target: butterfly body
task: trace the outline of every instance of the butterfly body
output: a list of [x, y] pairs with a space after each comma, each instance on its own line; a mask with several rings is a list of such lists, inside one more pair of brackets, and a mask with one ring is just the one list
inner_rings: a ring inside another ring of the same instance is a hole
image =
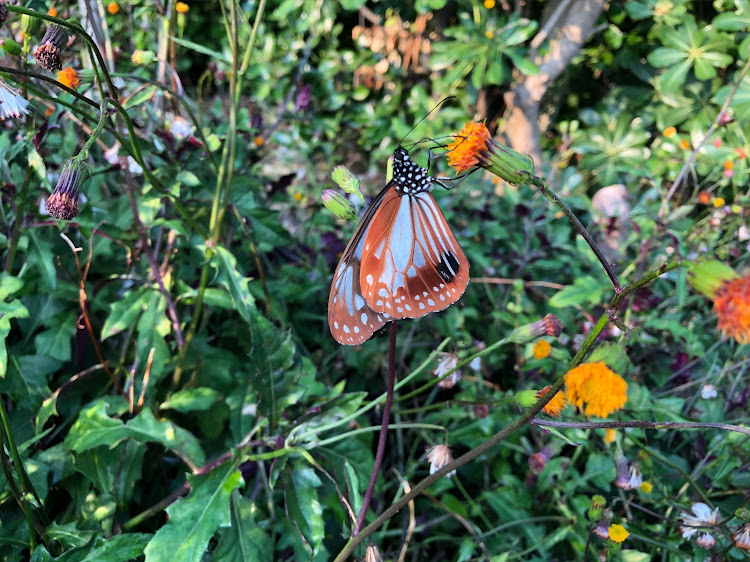
[[429, 313], [443, 310], [458, 300], [464, 292], [469, 280], [468, 261], [429, 191], [435, 181], [426, 170], [411, 160], [405, 149], [398, 147], [394, 154], [393, 178], [370, 205], [345, 250], [335, 272], [329, 299], [329, 326], [334, 337], [340, 344], [357, 345], [367, 340], [388, 321], [405, 318], [419, 318]]

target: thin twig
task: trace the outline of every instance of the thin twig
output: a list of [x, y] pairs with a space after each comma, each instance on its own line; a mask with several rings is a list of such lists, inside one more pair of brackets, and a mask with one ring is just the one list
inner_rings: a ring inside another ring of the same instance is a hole
[[735, 432], [750, 435], [750, 429], [739, 426], [724, 423], [702, 422], [657, 422], [645, 420], [616, 421], [598, 422], [566, 422], [554, 420], [540, 419], [530, 419], [531, 424], [546, 427], [567, 428], [588, 429], [611, 428], [631, 428], [654, 429], [688, 429], [709, 428]]
[[389, 368], [387, 386], [387, 396], [383, 411], [380, 433], [373, 467], [370, 479], [357, 520], [353, 534], [355, 537], [363, 524], [380, 470], [382, 463], [387, 437], [389, 420], [395, 385], [395, 368], [397, 322], [393, 321], [390, 325], [389, 352]]

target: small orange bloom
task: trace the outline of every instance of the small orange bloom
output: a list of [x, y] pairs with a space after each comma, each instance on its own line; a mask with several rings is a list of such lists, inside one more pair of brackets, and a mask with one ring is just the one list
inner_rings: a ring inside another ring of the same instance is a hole
[[189, 10], [189, 5], [183, 2], [177, 2], [175, 6], [176, 11], [179, 13], [183, 14], [188, 12]]
[[54, 109], [51, 107], [46, 107], [44, 111], [44, 115], [47, 117], [51, 116], [54, 112]]
[[573, 404], [588, 417], [595, 416], [605, 418], [613, 412], [622, 408], [627, 401], [627, 384], [624, 379], [612, 371], [602, 362], [581, 364], [564, 375], [565, 381], [565, 398], [568, 403]]
[[608, 428], [606, 429], [605, 430], [605, 434], [603, 439], [604, 443], [608, 445], [614, 442], [615, 442], [617, 433], [615, 429], [613, 428]]
[[723, 164], [723, 168], [726, 170], [733, 170], [734, 166], [734, 162], [731, 160], [725, 160]]
[[735, 151], [739, 157], [740, 159], [744, 159], [746, 156], [746, 155], [745, 151], [741, 148], [736, 148]]
[[118, 13], [120, 8], [119, 9], [119, 5], [115, 2], [110, 2], [107, 7], [107, 10], [109, 14], [114, 15]]
[[256, 136], [254, 139], [254, 144], [258, 147], [262, 146], [264, 144], [264, 140], [262, 136]]
[[717, 290], [714, 302], [714, 309], [717, 313], [719, 329], [726, 335], [733, 338], [740, 343], [750, 343], [750, 274], [746, 276], [727, 281]]
[[713, 204], [715, 208], [720, 208], [724, 206], [725, 205], [725, 201], [723, 197], [718, 197], [714, 199]]
[[57, 72], [57, 78], [59, 82], [71, 88], [76, 89], [80, 84], [80, 80], [78, 74], [74, 68], [70, 67], [66, 67], [61, 70]]
[[681, 147], [686, 150], [690, 148], [690, 143], [686, 140], [683, 139], [680, 143]]
[[[558, 392], [543, 408], [543, 411], [548, 415], [552, 417], [558, 417], [561, 413], [565, 405], [564, 397], [562, 392]], [[537, 399], [538, 399], [545, 395], [551, 386], [547, 386], [537, 392]]]
[[484, 0], [484, 7], [489, 10], [490, 9], [494, 8], [496, 3], [495, 0]]
[[479, 164], [477, 156], [480, 150], [487, 150], [487, 141], [492, 137], [484, 123], [472, 122], [468, 122], [459, 132], [453, 135], [454, 141], [447, 146], [448, 158], [448, 163], [458, 173], [465, 171]]
[[698, 202], [704, 205], [708, 205], [711, 201], [711, 194], [707, 191], [700, 191], [698, 195]]
[[722, 145], [722, 140], [717, 138], [717, 139], [714, 140], [714, 144], [713, 142], [715, 148], [720, 148]]
[[485, 33], [485, 37], [488, 39], [492, 39], [494, 36], [494, 34], [492, 30], [486, 30]]
[[543, 359], [550, 355], [551, 348], [550, 344], [545, 340], [541, 339], [536, 342], [533, 349], [533, 354], [536, 359]]
[[48, 9], [48, 15], [52, 17], [56, 17], [58, 16], [58, 12], [56, 8], [53, 6]]
[[663, 133], [663, 134], [666, 138], [670, 138], [674, 136], [675, 135], [677, 131], [676, 127], [672, 126], [669, 126]]

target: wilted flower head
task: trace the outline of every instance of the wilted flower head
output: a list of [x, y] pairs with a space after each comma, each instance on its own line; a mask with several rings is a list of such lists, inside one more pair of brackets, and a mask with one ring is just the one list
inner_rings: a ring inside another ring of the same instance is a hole
[[732, 536], [735, 542], [735, 547], [742, 550], [750, 550], [750, 523], [747, 523], [732, 534]]
[[628, 468], [628, 463], [627, 459], [623, 453], [622, 448], [618, 445], [614, 458], [614, 461], [616, 472], [615, 486], [626, 491], [632, 489], [630, 481], [630, 474]]
[[176, 138], [180, 140], [184, 139], [191, 135], [194, 128], [195, 127], [182, 117], [175, 116], [170, 125], [170, 133]]
[[548, 444], [538, 452], [530, 456], [528, 461], [529, 467], [532, 473], [537, 474], [541, 473], [549, 459], [556, 455], [558, 451], [558, 447], [552, 444]]
[[534, 166], [532, 159], [494, 141], [484, 123], [469, 122], [464, 125], [462, 130], [452, 135], [454, 141], [447, 146], [448, 163], [458, 174], [477, 166], [482, 167], [499, 177], [513, 184], [524, 184], [533, 176]]
[[[430, 464], [430, 474], [435, 474], [439, 469], [453, 461], [453, 457], [449, 447], [443, 444], [440, 444], [433, 447], [428, 451], [426, 459]], [[454, 470], [445, 475], [449, 478], [457, 472]]]
[[63, 166], [61, 170], [60, 177], [51, 195], [47, 198], [45, 206], [47, 211], [52, 217], [62, 220], [70, 220], [78, 215], [79, 210], [78, 199], [81, 185], [86, 178], [87, 172], [85, 164], [75, 159], [70, 159]]
[[593, 531], [595, 535], [604, 540], [609, 539], [609, 528], [612, 517], [612, 512], [607, 508], [602, 514], [596, 526]]
[[562, 331], [562, 323], [554, 314], [548, 314], [541, 320], [515, 328], [509, 337], [512, 342], [519, 343], [524, 343], [531, 341], [544, 335], [555, 337], [559, 337]]
[[576, 367], [564, 375], [565, 381], [565, 397], [567, 401], [575, 406], [588, 417], [594, 416], [604, 418], [613, 412], [623, 407], [627, 400], [627, 384], [620, 376], [613, 372], [602, 362], [595, 363], [585, 363]]
[[628, 473], [630, 478], [629, 479], [630, 489], [640, 488], [643, 482], [643, 479], [638, 462], [634, 460], [629, 466]]
[[67, 35], [64, 29], [58, 24], [53, 23], [49, 24], [42, 40], [42, 44], [38, 47], [34, 56], [37, 64], [48, 71], [53, 71], [62, 69], [62, 49], [67, 39]]
[[19, 93], [14, 90], [9, 86], [0, 80], [0, 122], [10, 118], [19, 118], [23, 114], [28, 114], [29, 112], [27, 108], [29, 104], [27, 100], [19, 95]]
[[713, 510], [703, 502], [696, 502], [691, 507], [693, 514], [681, 512], [681, 516], [683, 523], [680, 529], [682, 537], [688, 539], [697, 534], [696, 543], [703, 548], [711, 548], [715, 543], [714, 537], [708, 532], [702, 529], [713, 527], [717, 525], [720, 517], [719, 508]]
[[366, 549], [364, 562], [382, 562], [382, 558], [379, 552], [379, 550], [376, 546], [371, 544]]
[[[439, 361], [437, 367], [433, 372], [436, 377], [442, 377], [454, 369], [458, 363], [458, 355], [454, 353], [438, 352]], [[443, 379], [437, 383], [437, 386], [442, 389], [449, 389], [459, 382], [462, 374], [460, 369], [454, 371], [451, 375]]]

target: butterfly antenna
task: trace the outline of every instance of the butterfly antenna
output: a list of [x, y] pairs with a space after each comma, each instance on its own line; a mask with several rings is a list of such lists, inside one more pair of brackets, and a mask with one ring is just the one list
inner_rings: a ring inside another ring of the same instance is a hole
[[449, 96], [444, 98], [440, 101], [425, 115], [415, 124], [399, 142], [398, 146], [401, 146], [402, 142], [430, 115], [442, 105], [449, 100], [453, 99], [457, 96]]

